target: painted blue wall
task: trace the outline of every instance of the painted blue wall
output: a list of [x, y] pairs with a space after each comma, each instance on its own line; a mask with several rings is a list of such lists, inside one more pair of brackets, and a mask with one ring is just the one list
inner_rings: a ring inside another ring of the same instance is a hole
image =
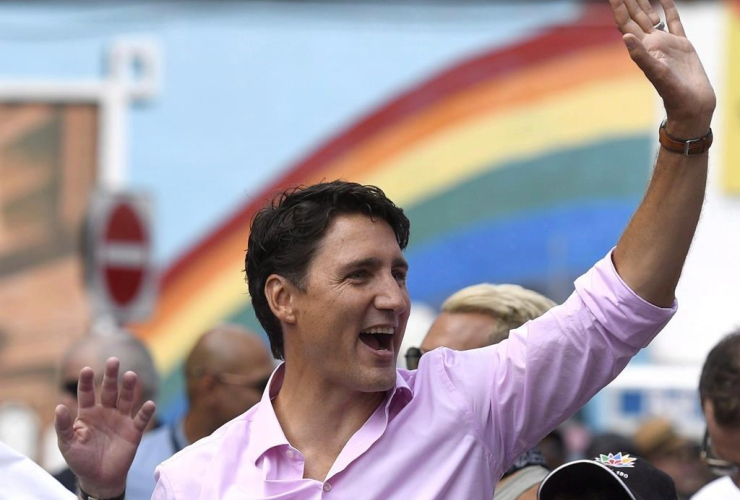
[[0, 3], [0, 79], [85, 79], [101, 77], [107, 46], [117, 37], [148, 37], [159, 42], [164, 56], [163, 87], [157, 99], [131, 108], [128, 177], [131, 186], [151, 190], [156, 200], [156, 255], [159, 262], [166, 265], [252, 194], [332, 134], [398, 92], [467, 55], [501, 44], [515, 43], [554, 22], [566, 22], [578, 16], [580, 8], [571, 2], [496, 3], [470, 2], [401, 2], [397, 4], [366, 2], [209, 2], [64, 2]]

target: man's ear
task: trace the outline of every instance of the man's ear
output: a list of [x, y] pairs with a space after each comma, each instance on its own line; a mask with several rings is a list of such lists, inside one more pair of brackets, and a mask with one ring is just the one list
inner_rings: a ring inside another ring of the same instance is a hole
[[206, 373], [200, 377], [197, 383], [198, 390], [200, 394], [201, 399], [205, 401], [207, 406], [210, 407], [217, 403], [217, 395], [215, 389], [217, 383], [216, 379], [212, 374]]
[[276, 274], [268, 276], [265, 286], [265, 293], [267, 301], [274, 315], [282, 322], [290, 324], [295, 323], [296, 313], [294, 303], [295, 294], [299, 291], [285, 278]]

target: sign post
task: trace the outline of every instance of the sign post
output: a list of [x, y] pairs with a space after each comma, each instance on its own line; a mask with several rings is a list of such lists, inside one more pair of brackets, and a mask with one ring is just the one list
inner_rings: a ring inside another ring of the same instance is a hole
[[152, 258], [151, 200], [145, 194], [129, 192], [96, 192], [90, 205], [85, 243], [86, 276], [93, 307], [94, 317], [98, 319], [110, 318], [118, 325], [147, 319], [152, 313], [156, 296], [156, 278]]

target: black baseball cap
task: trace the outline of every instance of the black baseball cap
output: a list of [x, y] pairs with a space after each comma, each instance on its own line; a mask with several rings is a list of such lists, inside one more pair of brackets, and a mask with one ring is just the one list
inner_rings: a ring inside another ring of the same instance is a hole
[[552, 500], [563, 494], [568, 494], [574, 498], [588, 498], [585, 493], [593, 491], [610, 491], [615, 499], [634, 500], [676, 500], [678, 497], [673, 480], [665, 473], [639, 457], [635, 457], [621, 453], [602, 455], [590, 460], [580, 460], [567, 463], [554, 470], [542, 481], [538, 493], [538, 500]]

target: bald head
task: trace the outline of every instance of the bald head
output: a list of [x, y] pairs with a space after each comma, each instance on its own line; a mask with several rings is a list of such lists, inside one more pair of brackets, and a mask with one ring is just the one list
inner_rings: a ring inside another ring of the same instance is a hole
[[[77, 379], [82, 368], [88, 366], [92, 368], [95, 374], [97, 384], [101, 384], [106, 360], [111, 357], [117, 357], [120, 362], [120, 378], [127, 371], [134, 371], [137, 375], [137, 386], [134, 405], [136, 411], [148, 400], [156, 401], [159, 389], [159, 378], [151, 354], [143, 342], [125, 330], [119, 330], [112, 333], [98, 334], [90, 334], [74, 342], [63, 355], [60, 368], [61, 387], [75, 387]], [[63, 403], [76, 414], [76, 394], [61, 394]]]
[[186, 359], [185, 370], [190, 407], [186, 421], [186, 430], [190, 429], [191, 438], [206, 435], [245, 411], [258, 402], [262, 395], [262, 390], [273, 369], [273, 359], [264, 340], [253, 332], [238, 325], [224, 324], [210, 330], [201, 336]]
[[260, 400], [264, 386], [274, 367], [273, 360], [266, 343], [261, 337], [249, 330], [238, 325], [224, 324], [207, 331], [196, 343], [187, 358], [185, 364], [189, 409], [185, 419], [185, 433], [191, 443], [215, 431], [219, 427], [249, 409]]
[[224, 324], [211, 329], [201, 336], [191, 351], [186, 361], [185, 371], [189, 374], [199, 370], [233, 373], [242, 371], [245, 366], [260, 368], [267, 366], [272, 367], [272, 361], [264, 341], [252, 331], [238, 325]]

